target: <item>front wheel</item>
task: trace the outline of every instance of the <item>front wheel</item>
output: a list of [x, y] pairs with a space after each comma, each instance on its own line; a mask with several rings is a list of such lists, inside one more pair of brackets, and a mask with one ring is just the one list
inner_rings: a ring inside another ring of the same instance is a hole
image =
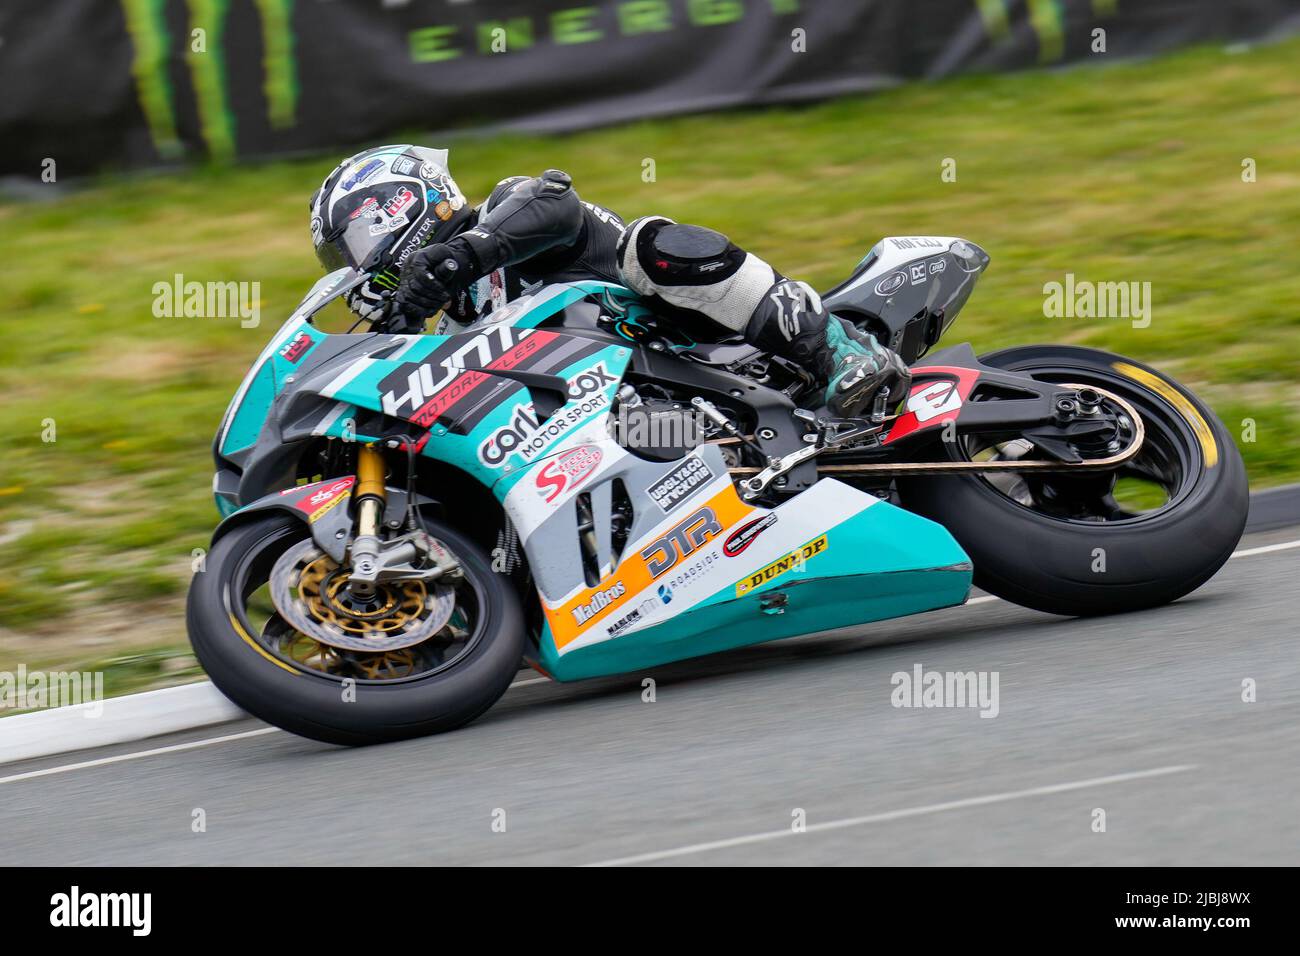
[[[346, 571], [312, 548], [308, 527], [294, 517], [270, 513], [237, 526], [217, 541], [190, 585], [186, 621], [196, 657], [223, 694], [249, 713], [289, 731], [326, 742], [357, 745], [407, 738], [453, 729], [475, 719], [501, 697], [515, 675], [524, 647], [525, 624], [517, 595], [476, 544], [447, 527], [426, 522], [428, 530], [457, 560], [461, 572], [451, 585], [438, 584], [436, 596], [417, 582], [398, 582], [376, 592], [375, 607], [361, 610], [340, 607]], [[296, 597], [314, 620], [330, 622], [333, 644], [322, 643], [297, 628], [277, 608], [274, 591], [281, 568], [293, 565]]]
[[[1064, 615], [1092, 615], [1132, 611], [1168, 603], [1200, 587], [1226, 562], [1243, 533], [1248, 507], [1248, 486], [1241, 456], [1223, 425], [1192, 393], [1168, 377], [1133, 360], [1094, 349], [1060, 346], [1031, 346], [1003, 350], [980, 358], [984, 364], [1029, 375], [1038, 381], [1096, 386], [1123, 397], [1141, 416], [1147, 435], [1137, 455], [1114, 471], [1082, 474], [1005, 472], [966, 476], [914, 477], [897, 483], [903, 506], [944, 525], [972, 558], [976, 585], [1022, 606]], [[954, 460], [1021, 460], [1041, 457], [1025, 438], [968, 436], [937, 446], [940, 454]]]

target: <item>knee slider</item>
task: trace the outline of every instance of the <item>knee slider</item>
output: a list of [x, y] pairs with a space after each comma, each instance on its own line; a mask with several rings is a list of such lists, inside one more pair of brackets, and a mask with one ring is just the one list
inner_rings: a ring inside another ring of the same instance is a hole
[[700, 226], [676, 223], [664, 217], [645, 217], [629, 223], [618, 243], [619, 271], [629, 287], [644, 295], [656, 295], [672, 305], [697, 311], [735, 331], [743, 330], [763, 293], [774, 282], [775, 274], [766, 263], [738, 248], [720, 233]]

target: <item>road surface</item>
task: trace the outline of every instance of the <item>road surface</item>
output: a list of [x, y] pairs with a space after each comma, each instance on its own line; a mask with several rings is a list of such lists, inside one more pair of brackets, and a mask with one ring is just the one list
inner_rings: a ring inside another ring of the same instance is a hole
[[[0, 767], [0, 856], [8, 865], [143, 864], [1300, 864], [1300, 826], [1293, 795], [1300, 790], [1300, 648], [1295, 608], [1300, 579], [1300, 533], [1294, 528], [1250, 536], [1216, 579], [1175, 605], [1139, 614], [1092, 620], [1060, 619], [987, 598], [958, 609], [766, 645], [626, 677], [562, 686], [522, 673], [504, 699], [478, 723], [451, 735], [350, 751], [299, 739], [251, 720], [173, 737]], [[998, 673], [998, 713], [989, 719], [973, 708], [893, 707], [893, 674], [924, 670]], [[655, 701], [643, 701], [644, 677], [655, 680]], [[1243, 681], [1254, 681], [1255, 702], [1243, 701]]]

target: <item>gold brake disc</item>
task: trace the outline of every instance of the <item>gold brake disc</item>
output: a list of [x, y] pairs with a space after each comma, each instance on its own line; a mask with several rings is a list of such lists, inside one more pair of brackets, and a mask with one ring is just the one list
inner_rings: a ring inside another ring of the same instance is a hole
[[[441, 584], [428, 585], [419, 580], [378, 583], [371, 598], [363, 603], [353, 599], [347, 588], [351, 573], [319, 549], [308, 539], [287, 550], [274, 565], [269, 579], [272, 602], [283, 618], [297, 631], [329, 647], [366, 653], [392, 652], [410, 648], [434, 636], [448, 623], [456, 604], [453, 589]], [[376, 661], [377, 668], [395, 662]]]
[[415, 650], [407, 648], [373, 653], [359, 654], [347, 652], [320, 642], [283, 624], [276, 634], [269, 629], [263, 631], [263, 637], [280, 655], [305, 668], [327, 674], [350, 674], [373, 680], [402, 678], [414, 674], [419, 669], [420, 661]]

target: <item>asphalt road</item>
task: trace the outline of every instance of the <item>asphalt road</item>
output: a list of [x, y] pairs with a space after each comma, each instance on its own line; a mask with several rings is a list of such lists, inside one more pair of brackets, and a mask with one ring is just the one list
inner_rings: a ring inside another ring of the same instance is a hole
[[[302, 740], [251, 721], [139, 744], [0, 767], [0, 858], [7, 864], [573, 864], [617, 862], [671, 864], [1300, 864], [1300, 825], [1293, 796], [1300, 790], [1300, 661], [1294, 605], [1300, 578], [1300, 547], [1235, 557], [1212, 582], [1175, 605], [1139, 614], [1090, 621], [1056, 618], [988, 599], [957, 609], [748, 649], [637, 675], [565, 686], [527, 677], [478, 723], [451, 735], [351, 751]], [[998, 672], [998, 716], [983, 719], [977, 709], [895, 708], [891, 675], [924, 670]], [[1295, 528], [1243, 540], [1243, 550], [1300, 538]], [[656, 681], [656, 701], [643, 703], [641, 680]], [[1242, 681], [1255, 681], [1257, 701], [1242, 702]], [[191, 821], [201, 807], [207, 830], [195, 833]], [[1105, 832], [1094, 832], [1095, 810], [1105, 810]], [[797, 809], [806, 817], [807, 832], [792, 831]]]

